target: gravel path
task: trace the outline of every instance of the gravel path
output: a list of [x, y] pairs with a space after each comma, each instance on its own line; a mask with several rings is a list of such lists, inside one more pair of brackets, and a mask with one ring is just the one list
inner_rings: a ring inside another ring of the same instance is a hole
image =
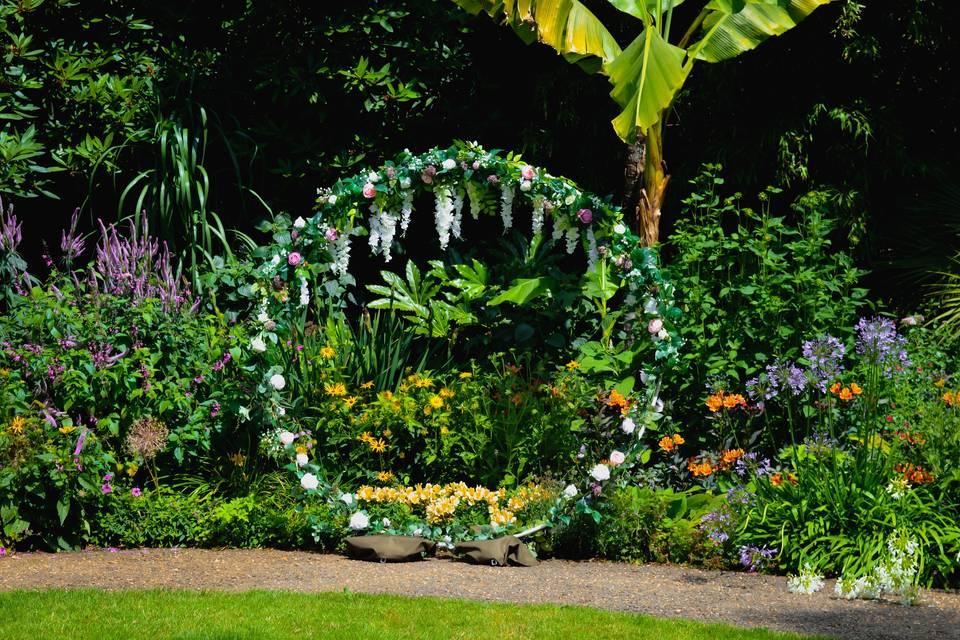
[[0, 560], [0, 590], [62, 588], [148, 589], [153, 588], [228, 590], [262, 589], [306, 592], [343, 591], [465, 598], [473, 600], [524, 603], [558, 603], [734, 624], [860, 640], [960, 639], [960, 593], [926, 592], [922, 606], [904, 607], [887, 602], [843, 601], [833, 597], [832, 580], [823, 591], [810, 597], [787, 593], [784, 578], [656, 565], [639, 566], [600, 562], [547, 561], [534, 568], [496, 568], [435, 559], [409, 564], [381, 564], [352, 561], [340, 556], [270, 550], [142, 549], [115, 552], [97, 551], [55, 554], [27, 553]]

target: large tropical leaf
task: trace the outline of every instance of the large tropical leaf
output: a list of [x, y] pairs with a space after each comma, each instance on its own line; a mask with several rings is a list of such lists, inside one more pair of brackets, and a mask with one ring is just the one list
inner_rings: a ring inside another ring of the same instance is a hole
[[502, 17], [527, 43], [537, 40], [554, 48], [570, 62], [578, 62], [591, 72], [600, 71], [603, 63], [612, 60], [622, 52], [615, 39], [598, 18], [577, 0], [452, 0], [458, 5], [475, 14], [482, 10], [495, 19]]
[[819, 7], [833, 0], [711, 0], [704, 9], [708, 12], [703, 21], [703, 38], [689, 47], [689, 51], [698, 59], [710, 62], [716, 62], [729, 59], [753, 49], [770, 37], [781, 35], [795, 26]]
[[610, 95], [624, 110], [613, 121], [613, 125], [620, 138], [629, 142], [635, 139], [637, 129], [645, 130], [658, 121], [683, 84], [691, 68], [690, 62], [685, 63], [686, 51], [666, 42], [655, 28], [646, 28], [623, 53], [606, 66], [606, 72], [614, 87]]
[[659, 2], [659, 7], [662, 12], [666, 12], [671, 8], [679, 5], [685, 0], [609, 0], [610, 4], [622, 11], [647, 22], [646, 14], [653, 14], [657, 11]]

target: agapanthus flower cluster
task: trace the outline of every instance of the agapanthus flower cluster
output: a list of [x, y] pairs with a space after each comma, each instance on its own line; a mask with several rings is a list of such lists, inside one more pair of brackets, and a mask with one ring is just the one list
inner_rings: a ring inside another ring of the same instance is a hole
[[823, 589], [825, 583], [822, 575], [814, 571], [809, 563], [805, 563], [798, 576], [789, 576], [787, 580], [787, 588], [789, 592], [798, 594], [811, 595]]
[[881, 367], [885, 375], [889, 377], [895, 372], [911, 366], [906, 347], [906, 338], [898, 334], [894, 322], [886, 317], [861, 318], [856, 327], [857, 340], [856, 347], [857, 353], [869, 364]]
[[698, 528], [706, 533], [708, 538], [715, 544], [719, 546], [728, 541], [732, 532], [737, 526], [731, 513], [723, 508], [706, 514], [702, 516]]
[[819, 431], [813, 433], [805, 438], [803, 443], [809, 453], [815, 456], [825, 455], [839, 448], [839, 442], [828, 433]]
[[768, 561], [776, 555], [777, 550], [769, 548], [765, 546], [761, 547], [750, 545], [740, 546], [739, 553], [740, 563], [747, 571], [752, 573], [759, 571], [765, 567]]
[[916, 604], [920, 591], [917, 579], [919, 564], [919, 544], [903, 530], [888, 538], [886, 553], [874, 566], [869, 574], [857, 576], [845, 575], [838, 579], [835, 589], [837, 596], [846, 599], [876, 599], [888, 594], [898, 596], [901, 604], [908, 605]]
[[745, 477], [749, 474], [759, 478], [770, 475], [774, 472], [769, 458], [760, 458], [758, 454], [754, 452], [749, 452], [740, 457], [736, 462], [734, 466], [734, 470], [737, 475], [741, 477]]
[[764, 398], [771, 399], [782, 393], [789, 391], [795, 396], [803, 392], [807, 384], [807, 380], [803, 370], [790, 360], [782, 361], [778, 359], [766, 367], [768, 385]]
[[826, 335], [816, 339], [806, 341], [802, 346], [803, 357], [808, 361], [808, 371], [814, 386], [824, 394], [829, 384], [834, 380], [838, 379], [843, 370], [843, 359], [845, 355], [845, 347], [836, 337]]

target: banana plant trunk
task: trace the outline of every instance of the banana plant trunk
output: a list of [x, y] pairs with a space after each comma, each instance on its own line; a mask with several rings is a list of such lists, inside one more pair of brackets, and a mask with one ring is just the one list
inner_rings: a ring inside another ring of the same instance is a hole
[[623, 203], [623, 212], [633, 212], [632, 225], [636, 234], [640, 237], [644, 246], [650, 247], [659, 243], [659, 230], [661, 214], [661, 206], [670, 177], [666, 172], [666, 166], [663, 160], [662, 129], [659, 122], [645, 131], [638, 131], [635, 142], [628, 146], [625, 167], [625, 179]]

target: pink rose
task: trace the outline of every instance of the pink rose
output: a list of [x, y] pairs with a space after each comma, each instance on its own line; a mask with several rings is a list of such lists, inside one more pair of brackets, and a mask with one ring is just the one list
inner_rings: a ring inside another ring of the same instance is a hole
[[617, 465], [622, 464], [625, 460], [625, 455], [622, 451], [614, 450], [610, 455], [610, 461], [613, 465]]
[[651, 334], [656, 334], [663, 329], [663, 324], [662, 320], [658, 318], [653, 318], [648, 324], [648, 332]]
[[583, 208], [578, 211], [578, 216], [580, 220], [583, 224], [587, 224], [591, 223], [593, 218], [592, 211], [587, 208]]
[[288, 264], [295, 267], [300, 264], [301, 260], [301, 255], [296, 252], [291, 252], [288, 256]]
[[363, 188], [363, 196], [367, 198], [371, 198], [375, 197], [376, 193], [376, 189], [373, 183], [367, 182]]
[[487, 177], [487, 181], [491, 184], [495, 185], [499, 183], [499, 178], [496, 174], [492, 174]]
[[524, 179], [531, 180], [535, 177], [536, 172], [535, 172], [534, 168], [529, 165], [524, 165], [521, 169], [521, 175]]
[[388, 179], [392, 179], [396, 177], [396, 172], [393, 166], [388, 166], [385, 171], [386, 175], [387, 175]]
[[479, 160], [475, 160], [472, 164], [472, 168], [475, 170], [477, 170], [479, 169], [481, 165]]
[[328, 228], [325, 232], [325, 237], [327, 241], [332, 242], [336, 242], [338, 235], [336, 229], [332, 228]]

